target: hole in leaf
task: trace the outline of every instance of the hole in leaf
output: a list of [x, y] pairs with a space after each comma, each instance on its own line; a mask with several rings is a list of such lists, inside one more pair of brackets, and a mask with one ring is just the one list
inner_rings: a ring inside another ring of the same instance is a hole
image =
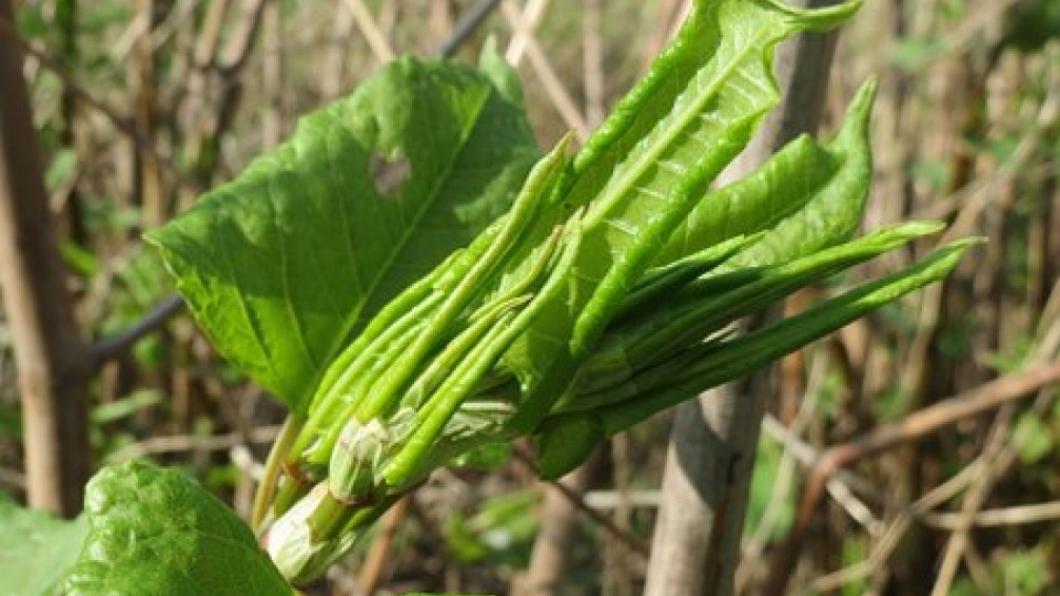
[[370, 164], [370, 170], [377, 193], [383, 197], [392, 198], [396, 196], [396, 191], [409, 179], [411, 172], [410, 162], [406, 158], [399, 156], [393, 159], [389, 159], [377, 154], [373, 154]]

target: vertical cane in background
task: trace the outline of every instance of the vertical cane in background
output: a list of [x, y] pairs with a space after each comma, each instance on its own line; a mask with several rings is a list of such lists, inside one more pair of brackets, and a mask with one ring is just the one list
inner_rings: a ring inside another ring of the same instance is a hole
[[[661, 508], [656, 524], [645, 590], [646, 596], [683, 595], [726, 595], [732, 592], [760, 428], [766, 395], [746, 392], [742, 383], [736, 382], [715, 389], [677, 407], [664, 475]], [[801, 33], [776, 48], [775, 69], [782, 98], [779, 107], [769, 116], [744, 152], [718, 177], [718, 186], [740, 179], [762, 163], [781, 146], [803, 132], [812, 132], [817, 128], [825, 97], [837, 33]], [[836, 3], [827, 0], [790, 1], [792, 6], [813, 7]]]

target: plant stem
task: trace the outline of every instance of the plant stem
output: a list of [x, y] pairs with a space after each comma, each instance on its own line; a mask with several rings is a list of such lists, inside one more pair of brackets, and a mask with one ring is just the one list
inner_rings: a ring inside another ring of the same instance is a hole
[[[764, 399], [760, 396], [742, 396], [736, 389], [726, 386], [677, 408], [664, 479], [663, 499], [653, 541], [653, 549], [644, 593], [648, 596], [668, 594], [729, 594], [732, 587]], [[778, 83], [784, 95], [781, 106], [768, 117], [746, 151], [719, 177], [730, 182], [749, 172], [800, 132], [816, 130], [822, 109], [836, 35], [802, 34], [777, 47]], [[790, 4], [804, 6], [822, 4], [819, 0], [801, 0]]]
[[90, 373], [90, 355], [80, 339], [66, 286], [66, 273], [59, 254], [40, 163], [37, 138], [22, 71], [23, 57], [13, 23], [11, 0], [0, 0], [0, 28], [10, 29], [11, 35], [0, 35], [0, 217], [0, 287], [16, 359], [23, 411], [28, 499], [30, 505], [71, 517], [80, 511], [84, 484], [88, 477], [91, 451], [88, 444], [85, 383]]
[[250, 517], [250, 526], [255, 529], [260, 528], [274, 496], [281, 469], [281, 465], [289, 447], [298, 433], [304, 421], [301, 417], [290, 415], [285, 421], [277, 438], [273, 444], [265, 463], [263, 476], [256, 490]]

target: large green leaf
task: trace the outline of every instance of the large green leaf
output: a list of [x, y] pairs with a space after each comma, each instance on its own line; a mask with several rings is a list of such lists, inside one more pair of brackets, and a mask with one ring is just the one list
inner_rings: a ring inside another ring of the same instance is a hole
[[575, 161], [574, 179], [562, 203], [571, 207], [589, 205], [581, 225], [582, 239], [565, 290], [554, 297], [508, 354], [505, 361], [518, 375], [530, 394], [511, 424], [517, 430], [530, 431], [567, 388], [579, 362], [590, 350], [635, 282], [691, 211], [721, 169], [746, 145], [760, 120], [777, 101], [778, 94], [771, 70], [773, 46], [796, 31], [832, 27], [857, 9], [856, 1], [817, 11], [798, 11], [771, 0], [700, 0], [674, 43], [655, 63], [646, 79], [624, 99]]
[[64, 582], [65, 593], [72, 595], [108, 595], [196, 596], [289, 595], [293, 592], [257, 543], [251, 531], [230, 509], [181, 472], [135, 461], [102, 469], [90, 482], [87, 489], [85, 513], [89, 527], [88, 536], [79, 559]]
[[301, 119], [294, 136], [274, 151], [258, 158], [237, 179], [212, 191], [188, 212], [146, 237], [158, 247], [198, 321], [222, 353], [296, 411], [302, 411], [322, 371], [348, 339], [382, 305], [461, 246], [506, 210], [537, 153], [512, 80], [503, 80], [503, 66], [489, 61], [487, 73], [450, 63], [403, 58], [382, 69], [349, 97]]
[[38, 596], [53, 593], [63, 575], [76, 561], [88, 528], [81, 518], [71, 521], [58, 519], [43, 511], [21, 508], [0, 492], [0, 585], [0, 596]]

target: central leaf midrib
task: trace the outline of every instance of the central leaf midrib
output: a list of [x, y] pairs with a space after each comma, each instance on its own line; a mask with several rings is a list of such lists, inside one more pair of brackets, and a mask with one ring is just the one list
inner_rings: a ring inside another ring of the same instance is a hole
[[[613, 190], [602, 198], [602, 205], [606, 206], [599, 210], [597, 215], [589, 217], [586, 223], [587, 228], [599, 225], [607, 216], [613, 202], [633, 188], [636, 183], [656, 161], [659, 157], [694, 120], [702, 110], [703, 105], [716, 94], [723, 80], [738, 67], [763, 38], [764, 27], [760, 29], [734, 57], [729, 63], [720, 70], [713, 83], [679, 117], [675, 126], [655, 145], [642, 154], [641, 158], [637, 159]], [[676, 106], [683, 94], [678, 94], [674, 101]], [[695, 84], [695, 74], [689, 81], [689, 85]]]
[[[631, 189], [657, 159], [698, 116], [706, 102], [717, 93], [722, 83], [761, 43], [765, 35], [766, 27], [760, 27], [744, 46], [737, 51], [731, 60], [719, 70], [711, 85], [680, 114], [670, 132], [663, 134], [660, 140], [637, 158], [615, 188], [602, 197], [602, 204], [607, 206], [600, 210], [597, 216], [586, 222], [586, 228], [596, 226], [606, 221], [612, 203]], [[683, 94], [679, 93], [673, 101], [676, 106]], [[696, 74], [689, 79], [689, 85], [695, 84]]]

